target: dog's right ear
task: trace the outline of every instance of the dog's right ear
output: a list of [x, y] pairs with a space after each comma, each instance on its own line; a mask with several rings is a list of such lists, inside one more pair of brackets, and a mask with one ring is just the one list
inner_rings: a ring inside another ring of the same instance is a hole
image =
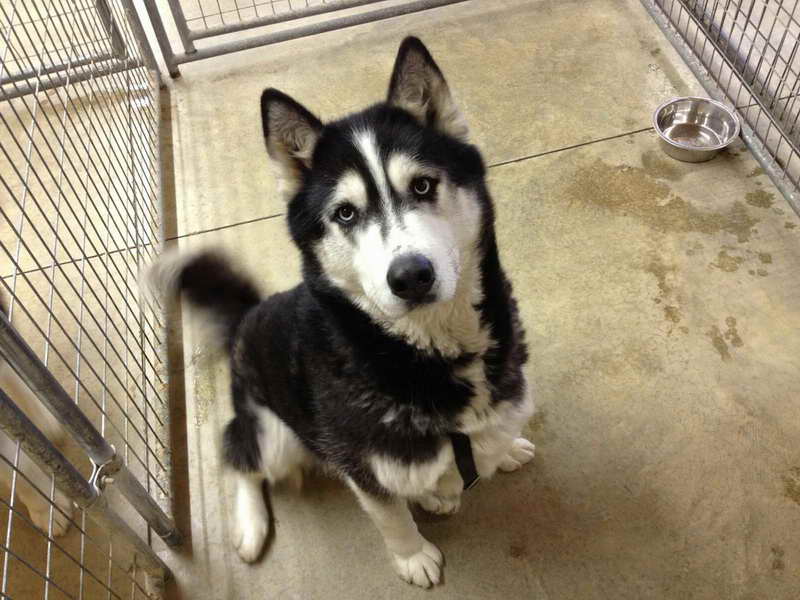
[[263, 92], [261, 98], [261, 107], [262, 125], [268, 153], [276, 165], [279, 191], [287, 201], [297, 191], [305, 171], [310, 169], [313, 152], [323, 128], [322, 122], [304, 107], [285, 94], [271, 87]]

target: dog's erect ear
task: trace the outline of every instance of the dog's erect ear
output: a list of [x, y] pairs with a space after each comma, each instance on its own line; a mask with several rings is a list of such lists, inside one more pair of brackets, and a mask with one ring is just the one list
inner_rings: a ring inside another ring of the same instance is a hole
[[319, 119], [293, 99], [277, 90], [270, 88], [263, 92], [261, 98], [261, 111], [263, 131], [268, 152], [277, 169], [279, 190], [287, 199], [296, 192], [304, 171], [310, 168], [313, 151], [320, 136], [323, 126]]
[[465, 141], [469, 135], [465, 119], [455, 103], [446, 80], [424, 44], [417, 37], [407, 37], [400, 46], [390, 82], [387, 100], [389, 104], [405, 109], [416, 117], [421, 122], [449, 135]]

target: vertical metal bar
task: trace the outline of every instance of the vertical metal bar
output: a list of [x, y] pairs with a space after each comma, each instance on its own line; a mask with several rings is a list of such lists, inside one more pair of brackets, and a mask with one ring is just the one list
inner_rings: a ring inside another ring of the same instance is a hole
[[126, 18], [131, 28], [140, 51], [144, 59], [146, 66], [153, 72], [160, 87], [160, 71], [140, 18], [132, 0], [120, 0], [124, 9]]
[[115, 21], [114, 20], [108, 5], [107, 0], [95, 0], [95, 8], [103, 25], [108, 33], [111, 41], [111, 45], [114, 56], [119, 59], [124, 59], [127, 55], [127, 49]]
[[12, 466], [12, 475], [8, 516], [7, 523], [4, 550], [2, 584], [0, 587], [0, 593], [4, 596], [8, 593], [8, 580], [10, 556], [10, 552], [12, 541], [12, 533], [15, 514], [15, 507], [16, 491], [18, 479], [19, 465], [21, 453], [21, 444], [17, 441], [15, 449], [13, 465]]
[[161, 52], [164, 61], [171, 78], [176, 78], [180, 76], [180, 72], [175, 60], [175, 54], [173, 53], [171, 45], [163, 24], [159, 10], [154, 0], [143, 0], [143, 4], [148, 15], [149, 20]]
[[192, 38], [192, 34], [188, 28], [185, 16], [179, 0], [167, 0], [167, 2], [173, 17], [174, 23], [178, 32], [183, 48], [185, 54], [193, 54], [196, 50]]

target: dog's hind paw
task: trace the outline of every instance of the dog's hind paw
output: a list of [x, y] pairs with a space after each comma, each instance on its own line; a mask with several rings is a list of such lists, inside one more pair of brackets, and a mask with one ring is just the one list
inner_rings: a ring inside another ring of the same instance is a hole
[[500, 463], [499, 469], [506, 472], [510, 472], [518, 470], [523, 465], [529, 462], [534, 457], [535, 451], [535, 445], [528, 440], [520, 437], [515, 439], [508, 453]]
[[426, 540], [423, 540], [423, 548], [418, 552], [408, 557], [392, 554], [393, 565], [397, 573], [404, 581], [424, 588], [428, 588], [439, 583], [441, 576], [441, 570], [443, 562], [443, 555], [438, 548]]

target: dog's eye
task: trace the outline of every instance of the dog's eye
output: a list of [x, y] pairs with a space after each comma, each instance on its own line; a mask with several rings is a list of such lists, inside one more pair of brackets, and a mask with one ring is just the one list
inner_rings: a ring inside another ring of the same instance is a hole
[[336, 220], [343, 224], [351, 224], [356, 220], [357, 212], [353, 205], [345, 204], [338, 207], [335, 212], [335, 216]]
[[435, 191], [436, 181], [428, 177], [417, 177], [411, 183], [411, 188], [414, 195], [421, 199], [430, 199]]

